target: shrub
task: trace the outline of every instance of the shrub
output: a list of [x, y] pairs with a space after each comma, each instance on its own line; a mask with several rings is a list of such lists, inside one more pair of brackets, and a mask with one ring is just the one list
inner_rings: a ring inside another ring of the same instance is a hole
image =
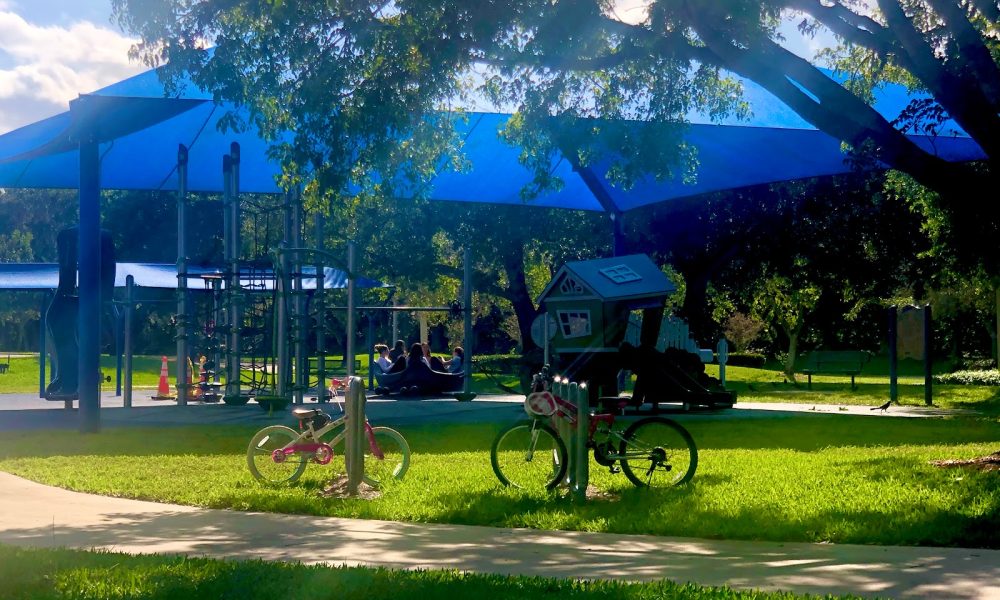
[[477, 355], [473, 357], [474, 369], [496, 374], [517, 374], [523, 362], [523, 357], [519, 354], [496, 354], [494, 355]]
[[982, 371], [994, 369], [997, 367], [995, 360], [991, 357], [976, 357], [964, 356], [957, 360], [954, 366], [954, 370], [958, 371], [962, 370], [977, 371]]
[[967, 385], [979, 385], [1000, 386], [1000, 372], [996, 369], [989, 370], [972, 370], [958, 371], [951, 373], [938, 375], [934, 376], [934, 382], [942, 384]]
[[753, 352], [733, 352], [728, 354], [727, 365], [732, 366], [737, 366], [757, 368], [763, 367], [766, 361], [766, 356], [762, 354]]
[[765, 323], [755, 317], [739, 312], [735, 312], [725, 321], [724, 331], [726, 339], [730, 341], [737, 352], [741, 353], [745, 351], [749, 345], [756, 341], [765, 327]]

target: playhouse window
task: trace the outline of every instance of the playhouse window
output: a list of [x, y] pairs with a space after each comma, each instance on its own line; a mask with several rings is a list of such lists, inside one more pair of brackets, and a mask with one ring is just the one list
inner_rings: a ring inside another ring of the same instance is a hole
[[589, 309], [582, 311], [558, 311], [559, 322], [563, 336], [565, 339], [589, 336], [591, 333], [591, 322]]
[[642, 280], [641, 276], [632, 269], [626, 265], [622, 264], [605, 268], [600, 270], [601, 273], [615, 283], [620, 284]]

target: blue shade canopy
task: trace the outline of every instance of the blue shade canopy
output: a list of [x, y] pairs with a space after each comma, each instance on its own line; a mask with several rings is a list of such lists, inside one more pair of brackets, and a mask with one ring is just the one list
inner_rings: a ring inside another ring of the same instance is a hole
[[[222, 191], [221, 158], [235, 141], [240, 145], [240, 191], [276, 194], [281, 191], [275, 183], [280, 166], [266, 157], [269, 144], [253, 131], [220, 133], [218, 124], [227, 112], [247, 113], [230, 105], [213, 103], [209, 96], [183, 81], [177, 98], [167, 98], [155, 71], [148, 71], [74, 100], [70, 111], [0, 136], [0, 187], [75, 188], [79, 185], [79, 154], [73, 147], [86, 126], [94, 127], [100, 140], [102, 189], [175, 190], [178, 184], [176, 161], [178, 143], [189, 148], [188, 191], [215, 192]], [[694, 181], [641, 179], [627, 189], [614, 185], [606, 176], [609, 157], [577, 170], [566, 157], [554, 157], [550, 170], [564, 185], [529, 201], [533, 206], [624, 212], [650, 204], [708, 192], [788, 180], [845, 173], [851, 170], [838, 140], [815, 129], [763, 88], [744, 80], [745, 96], [753, 115], [747, 122], [730, 115], [719, 124], [710, 124], [707, 116], [693, 113], [685, 141], [696, 149], [697, 163]], [[421, 192], [431, 200], [507, 204], [522, 204], [522, 192], [534, 175], [517, 161], [520, 149], [509, 146], [496, 135], [510, 115], [474, 112], [457, 127], [470, 168], [463, 173], [441, 172]], [[952, 123], [947, 123], [938, 137], [909, 136], [923, 147], [951, 162], [986, 158], [980, 147]], [[875, 108], [893, 120], [913, 97], [903, 86], [891, 84], [877, 89]]]
[[[58, 284], [58, 265], [54, 263], [0, 263], [0, 289], [32, 291], [55, 290]], [[117, 263], [115, 287], [125, 287], [127, 276], [132, 275], [137, 286], [146, 288], [177, 289], [177, 268], [175, 264], [146, 263]], [[274, 272], [270, 269], [244, 269], [241, 273], [241, 286], [248, 290], [272, 290], [274, 286]], [[219, 267], [189, 266], [189, 290], [207, 289], [197, 280], [220, 279], [225, 271]], [[324, 289], [345, 289], [347, 285], [347, 275], [345, 271], [325, 266]], [[316, 289], [315, 267], [302, 267], [304, 290]], [[385, 288], [392, 287], [379, 281], [359, 276], [354, 283], [361, 288]]]

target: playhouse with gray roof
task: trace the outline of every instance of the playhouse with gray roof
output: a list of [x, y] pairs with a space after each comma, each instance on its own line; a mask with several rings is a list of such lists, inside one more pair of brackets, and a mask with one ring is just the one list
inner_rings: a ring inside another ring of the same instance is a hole
[[639, 309], [662, 310], [668, 296], [676, 291], [676, 287], [646, 254], [637, 254], [594, 260], [569, 262], [562, 266], [538, 298], [538, 304], [543, 307], [556, 325], [556, 331], [551, 340], [551, 348], [562, 353], [590, 353], [617, 352], [619, 346], [624, 340], [630, 312]]

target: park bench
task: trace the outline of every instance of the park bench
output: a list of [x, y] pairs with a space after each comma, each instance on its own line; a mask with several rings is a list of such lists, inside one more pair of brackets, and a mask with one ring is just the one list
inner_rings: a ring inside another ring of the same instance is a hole
[[808, 388], [811, 389], [811, 378], [813, 374], [838, 374], [851, 375], [851, 389], [855, 390], [855, 376], [861, 373], [863, 366], [870, 360], [870, 354], [865, 351], [850, 350], [842, 351], [834, 351], [825, 350], [809, 352], [801, 372], [808, 376]]
[[8, 354], [6, 363], [0, 363], [0, 374], [3, 374], [8, 372], [10, 365], [10, 355]]

